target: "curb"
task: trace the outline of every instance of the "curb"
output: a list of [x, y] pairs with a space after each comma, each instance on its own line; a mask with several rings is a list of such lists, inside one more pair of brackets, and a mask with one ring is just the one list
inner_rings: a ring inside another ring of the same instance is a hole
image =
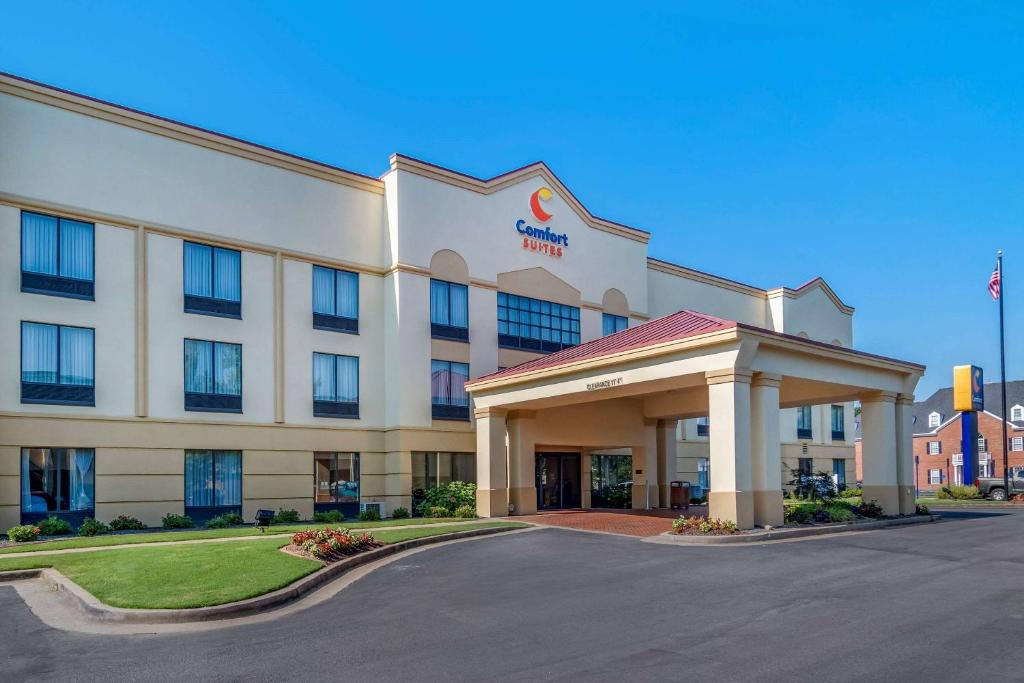
[[53, 589], [68, 597], [71, 604], [91, 619], [101, 622], [135, 624], [166, 624], [199, 622], [232, 619], [266, 611], [293, 602], [357, 567], [406, 550], [443, 542], [485, 536], [523, 529], [520, 527], [497, 527], [457, 532], [409, 540], [384, 546], [326, 566], [284, 587], [262, 595], [231, 603], [207, 607], [172, 609], [142, 609], [110, 607], [56, 570], [49, 568], [0, 572], [0, 582], [39, 578], [50, 584]]
[[934, 522], [940, 519], [938, 515], [931, 514], [891, 519], [806, 528], [785, 528], [753, 533], [722, 536], [691, 536], [676, 534], [672, 532], [664, 532], [658, 536], [646, 540], [650, 542], [684, 545], [732, 545], [744, 543], [753, 543], [836, 534]]

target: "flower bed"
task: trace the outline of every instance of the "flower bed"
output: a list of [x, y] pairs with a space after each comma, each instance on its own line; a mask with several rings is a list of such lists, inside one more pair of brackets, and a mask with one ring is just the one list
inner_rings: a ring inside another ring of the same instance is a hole
[[673, 532], [682, 535], [691, 535], [714, 536], [731, 535], [740, 533], [735, 522], [713, 518], [706, 518], [698, 516], [681, 516], [673, 522]]
[[326, 527], [321, 529], [309, 529], [295, 533], [292, 538], [292, 544], [285, 549], [291, 552], [327, 563], [334, 562], [383, 545], [375, 540], [370, 532], [353, 533], [347, 529]]

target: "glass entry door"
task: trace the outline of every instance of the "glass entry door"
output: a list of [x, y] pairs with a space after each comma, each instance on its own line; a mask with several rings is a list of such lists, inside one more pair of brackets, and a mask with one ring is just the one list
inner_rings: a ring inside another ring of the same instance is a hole
[[632, 498], [632, 455], [591, 454], [591, 508], [615, 508], [626, 509], [631, 508]]
[[538, 509], [554, 509], [577, 508], [581, 505], [580, 453], [537, 453], [535, 457], [536, 461], [536, 486], [538, 494]]

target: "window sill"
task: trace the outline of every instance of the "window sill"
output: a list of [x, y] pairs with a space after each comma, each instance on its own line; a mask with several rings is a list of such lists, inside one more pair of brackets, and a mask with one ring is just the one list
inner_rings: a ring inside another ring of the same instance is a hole
[[347, 402], [339, 402], [314, 400], [314, 406], [313, 413], [314, 417], [352, 419], [359, 419], [359, 403]]
[[242, 413], [242, 397], [229, 395], [194, 393], [186, 393], [184, 407], [185, 411], [200, 412]]
[[846, 441], [845, 432], [832, 432], [831, 437], [833, 441]]
[[431, 323], [431, 338], [448, 341], [469, 343], [469, 329], [435, 323]]
[[510, 349], [544, 354], [551, 353], [577, 346], [577, 344], [565, 344], [556, 342], [528, 339], [523, 339], [506, 335], [499, 334], [499, 348]]
[[432, 404], [432, 419], [439, 420], [466, 421], [470, 419], [468, 406], [455, 406], [436, 404]]
[[91, 386], [52, 384], [46, 383], [21, 382], [21, 404], [42, 404], [95, 407], [95, 388]]
[[189, 295], [185, 295], [184, 308], [185, 313], [204, 315], [235, 319], [241, 319], [241, 302]]
[[313, 313], [313, 329], [324, 331], [338, 332], [356, 335], [359, 335], [358, 323], [358, 319], [319, 313]]
[[21, 276], [21, 292], [28, 293], [94, 301], [95, 286], [93, 281], [22, 271]]
[[798, 429], [797, 434], [797, 439], [804, 439], [808, 440], [812, 439], [812, 430], [802, 430]]

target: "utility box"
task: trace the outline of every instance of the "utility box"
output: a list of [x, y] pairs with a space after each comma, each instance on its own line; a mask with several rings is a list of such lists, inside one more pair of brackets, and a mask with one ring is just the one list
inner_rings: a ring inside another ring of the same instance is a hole
[[670, 484], [670, 508], [688, 510], [690, 503], [690, 482], [686, 481], [672, 481]]

